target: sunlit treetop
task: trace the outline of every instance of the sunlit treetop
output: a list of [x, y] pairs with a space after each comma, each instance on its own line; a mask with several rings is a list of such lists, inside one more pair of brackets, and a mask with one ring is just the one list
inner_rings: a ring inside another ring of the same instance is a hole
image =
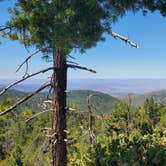
[[34, 45], [39, 48], [46, 48], [46, 47], [50, 50], [57, 48], [61, 49], [67, 55], [73, 48], [77, 48], [82, 51], [83, 51], [96, 45], [97, 42], [104, 39], [102, 35], [105, 31], [105, 29], [111, 29], [111, 25], [121, 17], [129, 10], [135, 12], [141, 9], [145, 13], [147, 9], [151, 11], [159, 10], [164, 17], [166, 14], [166, 10], [165, 8], [166, 4], [165, 0], [124, 0], [59, 0], [17, 0], [14, 8], [8, 10], [11, 14], [11, 18], [8, 24], [12, 27], [12, 31], [9, 35], [12, 40], [18, 40], [25, 45], [28, 46]]

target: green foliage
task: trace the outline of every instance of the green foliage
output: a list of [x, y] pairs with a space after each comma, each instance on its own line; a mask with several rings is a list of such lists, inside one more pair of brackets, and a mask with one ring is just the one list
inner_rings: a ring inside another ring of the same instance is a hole
[[[135, 108], [128, 103], [127, 102], [119, 104], [109, 113], [100, 115], [94, 111], [93, 114], [93, 129], [96, 139], [96, 144], [89, 146], [88, 123], [88, 112], [81, 112], [78, 110], [68, 111], [67, 116], [67, 123], [68, 141], [76, 137], [76, 142], [68, 146], [68, 166], [99, 166], [103, 165], [108, 166], [129, 166], [133, 165], [140, 166], [156, 166], [160, 165], [162, 166], [166, 165], [165, 154], [166, 156], [166, 131], [165, 133], [166, 124], [165, 126], [166, 104], [156, 104], [152, 99], [148, 99], [142, 107]], [[39, 116], [26, 125], [25, 120], [34, 115], [34, 112], [25, 107], [20, 114], [18, 110], [16, 114], [11, 114], [0, 118], [0, 165], [4, 166], [9, 165], [23, 165], [27, 166], [32, 165], [36, 166], [40, 163], [44, 165], [50, 165], [51, 158], [50, 149], [45, 148], [45, 134], [42, 130], [43, 128], [51, 126], [51, 114], [44, 114]], [[10, 106], [11, 102], [9, 99], [0, 103], [1, 111]], [[73, 103], [74, 108], [78, 106]]]
[[159, 10], [164, 17], [166, 14], [165, 5], [165, 1], [157, 0], [152, 0], [148, 1], [144, 0], [133, 0], [129, 1], [117, 0], [109, 1], [111, 0], [84, 0], [80, 1], [74, 0], [65, 0], [61, 1], [57, 0], [43, 0], [39, 1], [35, 0], [18, 0], [15, 4], [14, 8], [8, 10], [11, 15], [11, 17], [8, 24], [14, 29], [8, 35], [11, 40], [18, 40], [22, 43], [27, 46], [35, 45], [40, 48], [48, 48], [42, 52], [49, 51], [53, 52], [54, 48], [59, 48], [64, 55], [68, 55], [74, 48], [78, 48], [81, 52], [96, 45], [97, 42], [103, 40], [102, 34], [105, 32], [105, 28], [111, 28], [111, 24], [118, 20], [118, 18], [123, 16], [129, 10], [135, 12], [143, 8], [143, 12], [145, 15], [147, 9], [151, 11]]
[[11, 155], [9, 161], [9, 165], [12, 166], [23, 166], [22, 158], [23, 156], [22, 155], [22, 151], [19, 145], [17, 144], [16, 144], [11, 153]]
[[[95, 93], [99, 95], [101, 97], [95, 96], [91, 99], [91, 103], [95, 106], [94, 107], [98, 108], [98, 112], [101, 113], [103, 112], [106, 113], [115, 108], [117, 103], [119, 103], [119, 100], [107, 94], [104, 94], [104, 93], [85, 90], [75, 90], [67, 93], [67, 100], [68, 106], [72, 108], [76, 108], [81, 111], [86, 111], [87, 109], [87, 102], [86, 100], [89, 95]], [[46, 97], [47, 97], [48, 93], [40, 93], [35, 96], [28, 101], [21, 105], [18, 109], [20, 111], [24, 110], [23, 115], [25, 112], [25, 107], [28, 112], [28, 108], [31, 108], [32, 113], [35, 112], [39, 112], [41, 108], [40, 106], [41, 106]], [[15, 101], [24, 97], [28, 94], [20, 91], [13, 90], [9, 90], [4, 96], [0, 96], [1, 101], [2, 100], [10, 97], [11, 102], [15, 102]]]
[[66, 55], [74, 48], [79, 48], [82, 50], [89, 48], [95, 45], [97, 41], [102, 40], [102, 35], [103, 31], [102, 30], [101, 21], [107, 17], [107, 12], [103, 9], [98, 1], [76, 1], [74, 0], [70, 1], [66, 0], [62, 1], [55, 0], [47, 1], [37, 1], [31, 0], [27, 1], [21, 0], [17, 2], [15, 8], [9, 10], [12, 15], [10, 20], [10, 24], [15, 27], [16, 31], [11, 34], [11, 39], [18, 39], [22, 43], [28, 46], [34, 43], [38, 47], [48, 47], [48, 49], [60, 48]]

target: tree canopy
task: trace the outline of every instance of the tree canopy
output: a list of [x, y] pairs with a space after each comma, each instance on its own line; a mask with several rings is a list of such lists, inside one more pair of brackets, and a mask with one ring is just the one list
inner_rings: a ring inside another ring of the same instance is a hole
[[49, 48], [46, 50], [51, 50], [55, 48], [61, 48], [65, 54], [68, 54], [73, 48], [77, 48], [82, 51], [88, 48], [95, 46], [97, 42], [103, 40], [103, 36], [102, 35], [107, 29], [111, 29], [112, 24], [119, 19], [117, 18], [124, 16], [128, 10], [135, 12], [141, 9], [145, 13], [147, 9], [151, 11], [159, 10], [164, 17], [166, 14], [166, 9], [165, 11], [166, 2], [163, 0], [130, 0], [125, 1], [121, 0], [84, 0], [80, 1], [76, 0], [62, 0], [64, 1], [56, 0], [18, 0], [15, 5], [14, 9], [9, 9], [9, 11], [12, 15], [10, 20], [8, 24], [13, 29], [9, 35], [12, 40], [18, 40], [27, 46], [35, 45], [39, 48]]

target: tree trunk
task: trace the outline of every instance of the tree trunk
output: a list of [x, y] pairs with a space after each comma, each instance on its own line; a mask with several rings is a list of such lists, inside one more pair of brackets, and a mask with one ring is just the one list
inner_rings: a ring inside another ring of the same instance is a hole
[[53, 81], [52, 79], [53, 85], [53, 100], [52, 105], [53, 103], [52, 127], [53, 131], [55, 134], [55, 135], [52, 148], [52, 165], [55, 166], [66, 166], [67, 164], [67, 149], [65, 139], [67, 138], [66, 134], [64, 130], [66, 129], [66, 96], [67, 76], [67, 70], [66, 57], [59, 51], [61, 50], [56, 49], [54, 55], [53, 54], [53, 59], [54, 67], [56, 67], [56, 69], [53, 74]]

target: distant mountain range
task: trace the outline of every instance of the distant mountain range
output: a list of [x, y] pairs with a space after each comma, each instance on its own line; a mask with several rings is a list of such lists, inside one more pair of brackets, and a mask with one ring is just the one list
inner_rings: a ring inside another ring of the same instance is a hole
[[[166, 89], [166, 79], [69, 79], [68, 82], [68, 90], [90, 90], [97, 91], [109, 94], [113, 96], [125, 95], [131, 93], [141, 94], [154, 91], [158, 91], [164, 89]], [[29, 80], [31, 81], [26, 81], [25, 83], [17, 85], [15, 88], [17, 90], [28, 92], [35, 90], [38, 86], [44, 82], [46, 81], [44, 80]], [[10, 83], [14, 81], [12, 80], [0, 80], [0, 88], [1, 88]]]
[[[156, 103], [166, 103], [166, 90], [159, 90], [161, 91], [151, 92], [150, 92], [142, 94], [130, 94], [131, 99], [132, 101], [132, 105], [136, 106], [140, 106], [144, 104], [145, 100], [150, 98], [152, 97]], [[128, 100], [128, 96], [126, 95], [122, 96], [119, 96], [118, 99], [123, 100]]]
[[[78, 110], [82, 111], [86, 111], [87, 109], [87, 97], [92, 94], [96, 94], [96, 96], [92, 97], [91, 102], [91, 104], [96, 108], [95, 112], [96, 111], [100, 113], [101, 111], [106, 113], [110, 111], [115, 108], [119, 102], [124, 100], [128, 100], [128, 95], [123, 95], [115, 97], [109, 95], [104, 93], [90, 90], [72, 90], [67, 92], [67, 102], [69, 107], [75, 108]], [[154, 101], [158, 103], [166, 103], [166, 90], [161, 90], [159, 91], [153, 92], [149, 92], [142, 94], [129, 94], [132, 100], [132, 105], [135, 106], [140, 106], [144, 104], [145, 100], [150, 98], [153, 97]], [[43, 92], [45, 93], [40, 93], [36, 95], [31, 99], [18, 108], [20, 110], [24, 108], [29, 108], [35, 112], [37, 112], [41, 110], [41, 106], [44, 100], [48, 100], [47, 99], [48, 92]], [[14, 102], [17, 101], [22, 98], [28, 94], [28, 92], [23, 92], [16, 90], [8, 90], [4, 95], [0, 96], [0, 102], [4, 100], [2, 99], [9, 98]]]

